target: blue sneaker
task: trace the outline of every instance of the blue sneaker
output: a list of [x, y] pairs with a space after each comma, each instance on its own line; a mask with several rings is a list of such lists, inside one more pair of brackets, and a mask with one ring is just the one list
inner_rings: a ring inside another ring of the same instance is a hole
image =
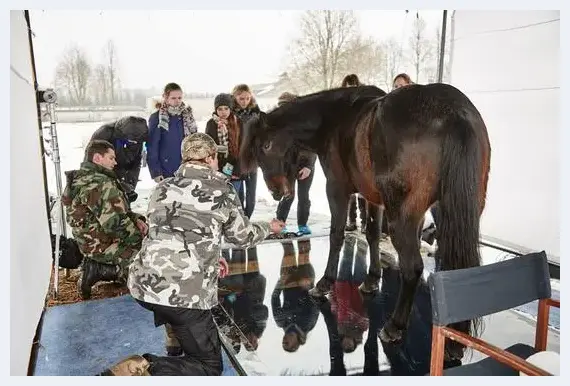
[[284, 234], [288, 232], [288, 230], [286, 226], [282, 229], [281, 233]]
[[303, 226], [299, 226], [298, 229], [300, 234], [303, 235], [310, 235], [312, 233], [309, 227], [305, 225]]

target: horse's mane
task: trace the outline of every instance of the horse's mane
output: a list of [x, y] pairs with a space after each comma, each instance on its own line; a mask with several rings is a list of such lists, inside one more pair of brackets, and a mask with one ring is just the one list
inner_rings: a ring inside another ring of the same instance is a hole
[[302, 117], [305, 123], [315, 116], [315, 111], [322, 111], [321, 106], [326, 106], [332, 103], [339, 103], [349, 106], [353, 106], [357, 104], [363, 104], [383, 97], [387, 93], [375, 86], [366, 86], [352, 87], [340, 87], [316, 92], [301, 96], [267, 113], [262, 113], [250, 119], [244, 127], [240, 149], [241, 167], [245, 170], [253, 170], [257, 165], [256, 163], [260, 152], [259, 143], [263, 136], [268, 133], [283, 125], [285, 120], [289, 120], [292, 116]]

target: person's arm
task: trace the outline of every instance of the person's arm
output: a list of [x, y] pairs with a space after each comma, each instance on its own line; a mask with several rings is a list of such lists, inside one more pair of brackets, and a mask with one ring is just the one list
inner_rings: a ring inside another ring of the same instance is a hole
[[149, 119], [149, 136], [147, 144], [147, 163], [151, 176], [153, 179], [162, 175], [159, 156], [160, 146], [161, 132], [159, 127], [158, 129], [158, 113], [153, 113]]
[[234, 191], [234, 199], [230, 206], [230, 211], [228, 221], [223, 225], [222, 232], [227, 242], [235, 245], [240, 248], [250, 248], [262, 242], [270, 233], [270, 225], [266, 222], [251, 222], [244, 213], [238, 196], [235, 192], [235, 189], [230, 184], [230, 188]]
[[215, 143], [218, 145], [220, 144], [219, 141], [216, 122], [212, 119], [210, 119], [207, 123], [205, 131], [205, 133], [214, 139]]
[[105, 182], [91, 189], [87, 193], [86, 202], [87, 206], [96, 217], [102, 229], [105, 233], [113, 235], [116, 238], [123, 240], [129, 240], [135, 243], [142, 240], [142, 235], [133, 221], [134, 213], [129, 211], [125, 204], [123, 197], [123, 192], [118, 189], [111, 180]]

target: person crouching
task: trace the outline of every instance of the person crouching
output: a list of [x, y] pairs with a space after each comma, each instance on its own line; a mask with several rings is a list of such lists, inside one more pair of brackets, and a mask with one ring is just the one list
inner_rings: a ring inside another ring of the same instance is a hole
[[179, 343], [184, 355], [175, 357], [149, 354], [130, 356], [107, 369], [100, 375], [147, 375], [216, 376], [222, 373], [221, 343], [211, 310], [218, 304], [218, 276], [227, 272], [227, 264], [220, 256], [222, 238], [240, 248], [250, 248], [264, 240], [270, 232], [280, 232], [284, 224], [279, 221], [252, 223], [245, 215], [235, 189], [229, 182], [228, 177], [218, 171], [217, 146], [213, 139], [205, 133], [196, 133], [184, 138], [182, 145], [182, 164], [173, 177], [167, 178], [158, 183], [151, 194], [148, 211], [149, 231], [141, 250], [130, 267], [128, 285], [132, 297], [143, 307], [153, 313], [155, 326], [169, 324], [173, 336]]
[[128, 267], [134, 256], [140, 249], [142, 240], [148, 229], [144, 216], [132, 212], [125, 191], [113, 169], [117, 165], [113, 144], [103, 140], [92, 140], [86, 148], [86, 160], [81, 163], [80, 169], [66, 172], [67, 184], [61, 199], [66, 211], [66, 218], [81, 252], [84, 256], [83, 271], [78, 286], [79, 293], [83, 299], [90, 299], [91, 289], [98, 281], [114, 281], [125, 285]]

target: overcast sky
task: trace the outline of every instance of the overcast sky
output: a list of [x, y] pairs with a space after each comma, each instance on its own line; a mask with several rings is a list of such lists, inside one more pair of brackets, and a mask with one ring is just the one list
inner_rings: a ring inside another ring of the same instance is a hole
[[[288, 44], [295, 37], [300, 11], [192, 11], [188, 10], [166, 11], [133, 10], [117, 11], [46, 11], [31, 11], [32, 28], [35, 35], [34, 46], [39, 83], [44, 86], [51, 85], [58, 61], [67, 46], [75, 42], [85, 49], [93, 62], [101, 61], [104, 44], [111, 38], [115, 43], [120, 64], [120, 76], [123, 87], [132, 88], [162, 87], [171, 80], [180, 83], [186, 91], [202, 91], [217, 92], [228, 89], [239, 83], [259, 83], [273, 81], [282, 70]], [[359, 19], [362, 33], [382, 39], [392, 36], [405, 43], [417, 10], [411, 10], [407, 15], [404, 10], [394, 11], [355, 11]], [[437, 26], [441, 24], [442, 11], [418, 11], [426, 21], [428, 33], [434, 34]]]

